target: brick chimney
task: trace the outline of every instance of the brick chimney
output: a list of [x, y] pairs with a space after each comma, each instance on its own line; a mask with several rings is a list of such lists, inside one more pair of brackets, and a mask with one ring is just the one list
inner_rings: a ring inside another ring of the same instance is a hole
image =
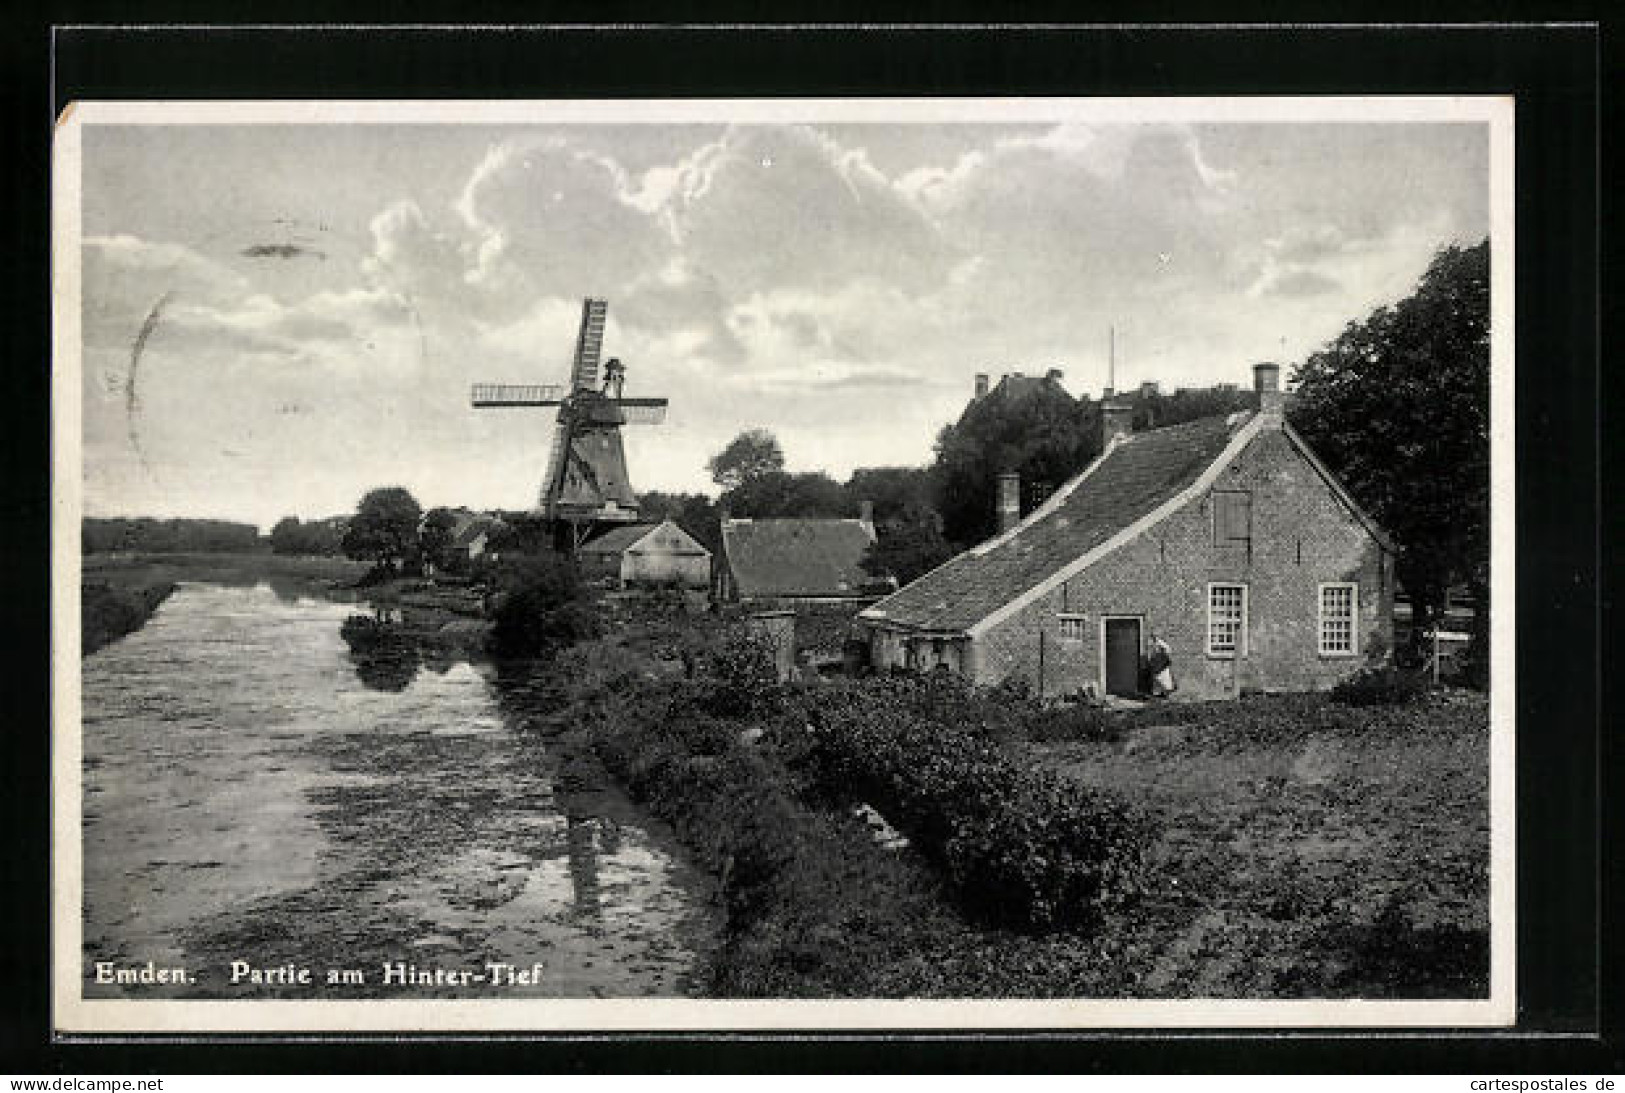
[[1128, 402], [1109, 397], [1100, 404], [1101, 428], [1101, 437], [1100, 444], [1103, 451], [1117, 436], [1128, 436], [1132, 431], [1133, 406]]
[[1285, 394], [1279, 387], [1279, 366], [1272, 362], [1262, 362], [1254, 365], [1254, 385], [1258, 398], [1260, 416], [1280, 421], [1284, 412]]
[[1014, 471], [1009, 471], [999, 474], [997, 482], [997, 502], [998, 529], [1001, 534], [1014, 527], [1021, 520], [1020, 499], [1020, 474]]
[[976, 373], [974, 383], [974, 397], [978, 399], [985, 397], [989, 392], [990, 385], [989, 380], [989, 374], [985, 373]]
[[1051, 367], [1046, 374], [1046, 379], [1053, 383], [1059, 383], [1064, 377], [1063, 369]]

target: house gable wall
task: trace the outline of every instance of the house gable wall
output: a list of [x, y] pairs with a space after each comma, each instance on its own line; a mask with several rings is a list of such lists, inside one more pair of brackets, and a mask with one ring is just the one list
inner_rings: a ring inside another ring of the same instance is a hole
[[711, 579], [711, 561], [708, 553], [661, 549], [644, 550], [638, 549], [625, 552], [620, 559], [620, 576], [623, 581], [630, 584], [662, 584], [675, 582], [687, 587], [706, 589]]
[[[1393, 567], [1378, 542], [1281, 430], [1265, 429], [1225, 468], [1211, 490], [1204, 492], [1145, 533], [1070, 578], [981, 635], [967, 660], [977, 681], [991, 683], [1020, 676], [1050, 697], [1101, 684], [1100, 618], [1119, 615], [1143, 618], [1142, 637], [1156, 631], [1170, 646], [1180, 699], [1229, 698], [1245, 690], [1309, 690], [1326, 688], [1391, 650]], [[1247, 648], [1235, 657], [1219, 658], [1206, 653], [1208, 584], [1237, 582], [1248, 586]], [[1359, 585], [1358, 648], [1354, 656], [1322, 657], [1319, 648], [1319, 586], [1333, 582], [1353, 582]], [[1251, 494], [1251, 539], [1247, 544], [1214, 544], [1212, 492], [1243, 489]], [[1083, 616], [1080, 640], [1061, 640], [1061, 616]]]

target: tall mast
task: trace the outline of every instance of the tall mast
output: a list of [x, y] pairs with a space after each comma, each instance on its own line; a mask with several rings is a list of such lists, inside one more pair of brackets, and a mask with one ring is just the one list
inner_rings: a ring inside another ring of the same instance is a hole
[[1110, 325], [1109, 330], [1109, 365], [1107, 391], [1115, 395], [1115, 325]]

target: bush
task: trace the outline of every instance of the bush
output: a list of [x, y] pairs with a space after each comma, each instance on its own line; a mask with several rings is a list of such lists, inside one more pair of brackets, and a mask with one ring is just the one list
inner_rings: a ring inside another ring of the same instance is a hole
[[778, 686], [778, 675], [774, 649], [766, 639], [741, 628], [733, 628], [711, 647], [708, 660], [710, 681], [703, 700], [704, 709], [717, 716], [739, 718], [774, 707]]
[[502, 656], [526, 656], [549, 655], [602, 632], [602, 623], [571, 561], [563, 556], [549, 553], [505, 559], [495, 578], [497, 586], [491, 643], [493, 651]]
[[968, 911], [996, 924], [1034, 931], [1098, 923], [1100, 916], [1126, 905], [1144, 890], [1148, 870], [1142, 856], [1153, 834], [1149, 820], [1119, 800], [1052, 773], [1020, 768], [992, 742], [957, 727], [949, 717], [923, 715], [947, 696], [929, 688], [881, 688], [852, 691], [842, 700], [813, 704], [807, 721], [814, 743], [806, 761], [816, 771], [825, 793], [871, 804], [942, 869], [959, 902]]
[[1340, 704], [1359, 707], [1409, 704], [1419, 700], [1428, 692], [1427, 679], [1419, 673], [1391, 667], [1365, 668], [1335, 686], [1330, 693], [1331, 700]]

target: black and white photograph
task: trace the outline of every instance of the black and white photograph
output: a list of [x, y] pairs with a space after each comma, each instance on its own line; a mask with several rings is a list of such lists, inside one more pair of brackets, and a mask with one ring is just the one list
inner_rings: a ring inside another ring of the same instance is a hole
[[58, 127], [55, 164], [54, 1025], [65, 1032], [648, 1029], [1497, 1026], [1513, 1022], [1512, 108], [1496, 97], [75, 102]]

